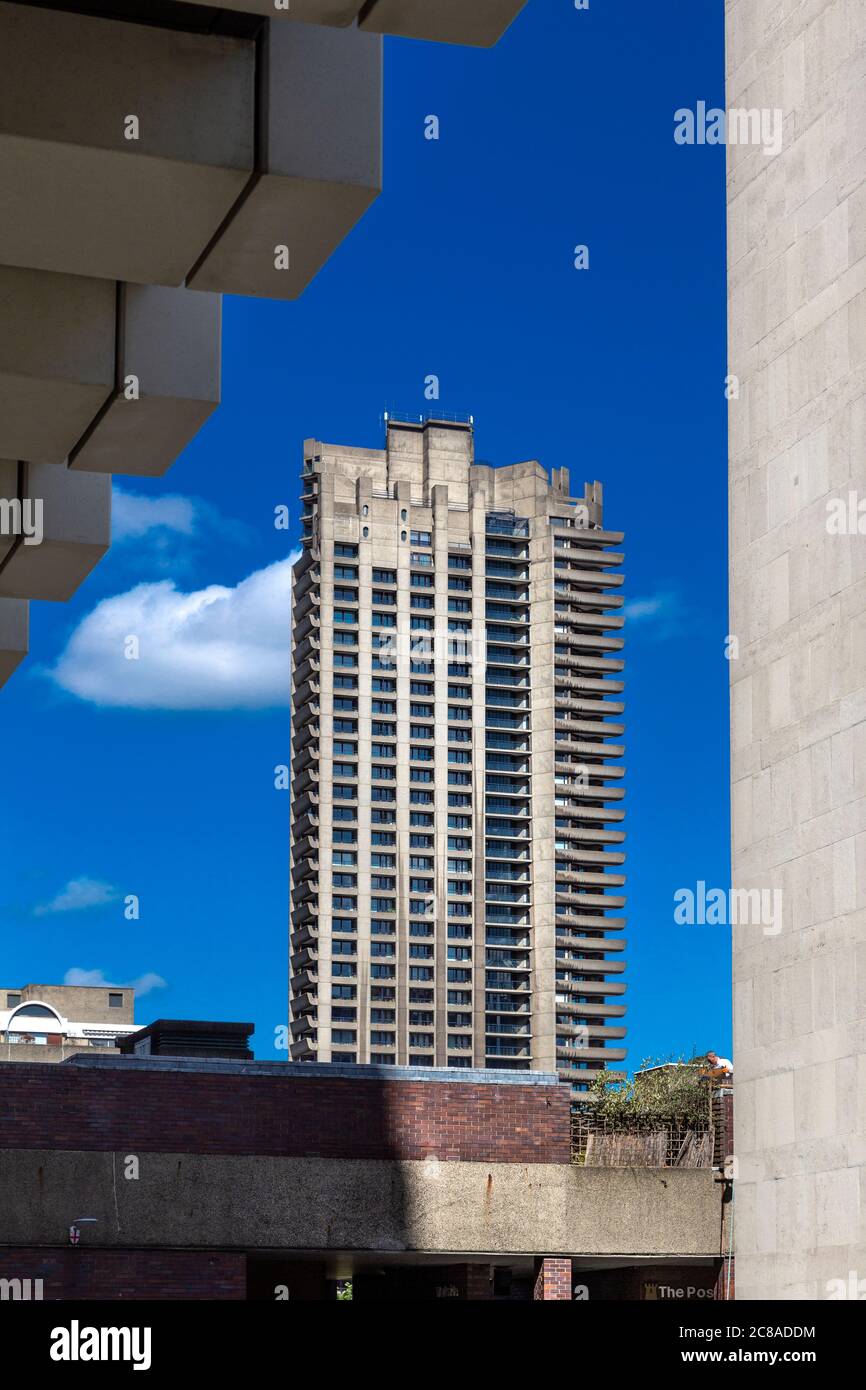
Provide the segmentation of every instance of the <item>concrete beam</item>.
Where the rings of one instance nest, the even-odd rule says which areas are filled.
[[[121,285],[119,291],[116,385],[106,406],[71,453],[69,465],[73,470],[153,476],[163,475],[220,402],[221,296],[179,288]]]
[[[0,687],[2,687],[22,662],[29,649],[29,604],[23,600],[0,599]]]
[[[369,0],[360,22],[361,28],[372,32],[472,46],[489,47],[495,45],[525,5],[526,0],[456,0]]]
[[[0,266],[0,413],[0,457],[61,465],[110,394],[114,379],[115,288],[111,281],[4,266]]]
[[[283,299],[296,299],[381,191],[382,57],[381,38],[357,30],[277,25],[269,26],[262,54],[262,101],[258,139],[259,165],[248,191],[187,281],[195,289]]]
[[[250,178],[253,162],[255,44],[250,40],[194,34],[0,2],[0,50],[4,63],[0,90],[0,263],[140,283],[180,285]],[[138,121],[138,139],[130,139],[130,117]]]
[[[50,1245],[65,1242],[71,1205],[98,1219],[84,1236],[88,1246],[185,1247],[230,1249],[467,1252],[585,1255],[676,1255],[718,1257],[724,1244],[723,1185],[712,1170],[589,1169],[570,1165],[472,1163],[456,1161],[379,1161],[139,1153],[139,1181],[121,1182],[124,1152],[5,1150],[0,1153],[0,1244]]]
[[[23,535],[19,535],[0,563],[0,598],[26,598],[65,601],[72,595],[109,548],[111,516],[111,475],[95,473],[73,473],[66,468],[53,465],[28,463],[22,466],[23,478],[20,494],[22,503],[40,507],[42,537],[39,543],[29,544]]]
[[[209,4],[241,13],[279,19],[292,20],[321,25],[343,27],[350,25],[357,17],[364,4],[364,0],[206,0]],[[201,5],[203,0],[185,0],[185,3]]]

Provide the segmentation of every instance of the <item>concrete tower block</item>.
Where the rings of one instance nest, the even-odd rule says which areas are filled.
[[[221,297],[180,288],[125,285],[119,287],[117,384],[108,403],[70,457],[69,467],[75,470],[153,476],[162,476],[220,402],[220,353]]]
[[[41,504],[42,538],[39,544],[27,544],[21,535],[0,564],[0,598],[26,598],[65,601],[72,595],[109,548],[111,519],[111,476],[97,473],[73,473],[66,468],[42,464],[23,465],[22,504],[30,504],[31,516],[35,505]]]
[[[3,58],[3,81],[0,85],[0,263],[140,283],[180,285],[242,190],[252,169],[255,45],[251,40],[201,35],[0,2],[0,52]]]
[[[0,424],[0,457],[27,459],[43,463],[62,464],[111,392],[114,375],[115,287],[111,281],[0,266]]]
[[[0,688],[8,680],[26,656],[29,648],[29,605],[26,600],[0,599]]]
[[[360,22],[361,28],[373,32],[473,46],[489,47],[495,44],[523,8],[527,0],[413,0],[368,0]]]
[[[192,288],[280,299],[296,299],[381,190],[382,61],[381,39],[352,30],[271,24],[264,47],[263,95],[256,176],[249,191],[187,281]]]

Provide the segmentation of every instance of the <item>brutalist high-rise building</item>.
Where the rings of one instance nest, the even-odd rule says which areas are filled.
[[[291,954],[291,1056],[297,1060],[556,1071],[579,1091],[623,1059],[623,846],[621,534],[603,528],[600,483],[571,498],[567,469],[547,473],[536,461],[497,468],[474,462],[472,422],[387,422],[384,451],[306,442],[303,478],[303,553],[294,571]]]

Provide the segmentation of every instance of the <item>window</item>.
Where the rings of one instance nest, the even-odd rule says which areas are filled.
[[[334,609],[334,623],[346,623],[357,624],[357,612],[354,610]]]
[[[7,1008],[15,1008],[21,1001],[21,993],[7,993],[6,1000]]]
[[[358,555],[358,549],[356,545],[341,543],[335,543],[334,548],[334,558],[341,558],[357,559]]]
[[[342,565],[334,565],[334,580],[345,580],[357,582],[358,576],[358,570],[354,567]]]
[[[113,993],[109,992],[108,997],[108,1005],[112,1008],[121,1008],[123,1005],[123,997],[122,993]]]
[[[348,851],[338,851],[334,850],[332,856],[332,863],[336,866],[352,866],[357,864],[357,853]],[[350,832],[340,832],[344,834]]]
[[[424,567],[432,567],[433,563],[433,557],[423,552],[411,552],[410,561],[412,565]]]
[[[373,583],[380,584],[385,583],[392,584],[396,584],[396,571],[378,568],[374,568],[372,577]]]
[[[432,537],[431,533],[425,531],[411,530],[411,543],[414,545],[428,546],[432,544]]]

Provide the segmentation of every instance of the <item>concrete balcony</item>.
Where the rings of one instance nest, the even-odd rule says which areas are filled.
[[[556,912],[555,917],[556,930],[566,929],[585,930],[589,929],[600,930],[607,932],[622,930],[626,924],[626,919],[619,917],[609,917],[574,910],[573,912]]]
[[[561,986],[557,985],[557,996],[555,1006],[557,1014],[566,1014],[585,1015],[591,1019],[608,1017],[615,1018],[623,1018],[627,1012],[625,1004],[603,1004],[597,1003],[579,1004],[570,1000],[566,1001],[560,997]],[[590,1026],[592,1032],[601,1031],[600,1026],[594,1023]],[[615,1031],[625,1037],[626,1029],[622,1028]],[[580,993],[579,987],[573,992]]]

